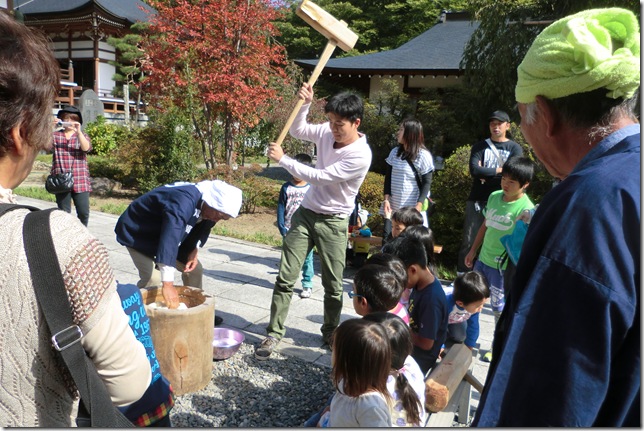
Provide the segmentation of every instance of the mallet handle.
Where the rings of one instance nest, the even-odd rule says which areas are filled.
[[[330,58],[337,44],[333,41],[329,40],[326,45],[322,54],[308,81],[308,82],[312,87],[319,76]],[[297,103],[281,132],[276,142],[277,145],[281,145],[305,100],[300,99],[299,98]]]

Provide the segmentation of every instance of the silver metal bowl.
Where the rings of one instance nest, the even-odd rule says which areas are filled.
[[[234,355],[239,349],[245,338],[244,334],[239,331],[227,328],[214,328],[212,344],[213,348],[213,359],[218,360],[227,359]]]

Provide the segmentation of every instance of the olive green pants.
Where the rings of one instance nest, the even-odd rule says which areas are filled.
[[[346,252],[348,237],[348,217],[319,214],[301,207],[294,214],[291,221],[291,227],[284,239],[278,276],[275,283],[272,297],[270,321],[267,327],[267,334],[280,340],[285,334],[284,323],[287,317],[293,293],[293,288],[299,277],[303,262],[311,249],[316,246],[321,264],[321,278],[324,291],[324,322],[321,328],[323,336],[330,336],[339,324],[342,306],[343,285],[342,281],[346,260]]]

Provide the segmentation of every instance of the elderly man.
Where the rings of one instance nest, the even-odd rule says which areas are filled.
[[[519,67],[516,92],[523,134],[549,172],[562,181],[543,200],[532,220],[517,268],[513,286],[498,324],[494,340],[494,356],[473,425],[487,427],[555,426],[602,427],[640,426],[641,347],[640,332],[640,127],[634,112],[638,98],[640,79],[640,37],[637,19],[630,11],[612,8],[583,11],[553,23],[537,37]]]
[[[184,285],[202,289],[203,268],[197,258],[198,248],[203,246],[216,222],[236,217],[242,205],[242,190],[219,180],[200,182],[196,184],[183,182],[165,185],[152,190],[133,201],[119,219],[115,228],[116,238],[119,243],[126,246],[139,273],[140,280],[137,284],[138,288],[163,286],[163,296],[169,308],[177,308],[179,304],[178,294],[174,286],[175,268],[181,271]],[[215,324],[221,323],[221,318],[216,317]]]

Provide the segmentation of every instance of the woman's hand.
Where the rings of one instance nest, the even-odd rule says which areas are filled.
[[[383,211],[386,219],[390,218],[392,213],[392,211],[390,203],[388,199],[386,200],[384,200],[383,207]]]
[[[423,203],[421,202],[417,202],[415,206],[415,207],[417,211],[422,213],[422,209]]]

